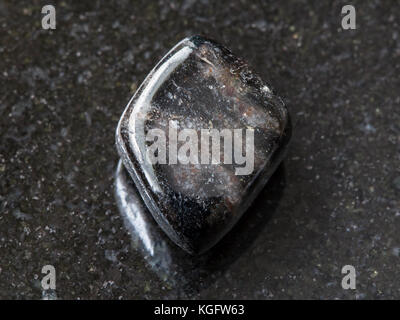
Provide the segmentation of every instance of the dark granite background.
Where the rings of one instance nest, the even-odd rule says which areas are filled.
[[[399,1],[234,1],[186,0],[182,2],[164,1],[0,1],[0,299],[39,299],[50,294],[41,291],[42,265],[53,264],[57,271],[57,290],[49,296],[64,299],[219,298],[292,299],[363,299],[400,298],[400,122],[399,103],[400,39],[399,28],[400,6]],[[114,176],[118,159],[114,143],[114,132],[121,113],[136,88],[155,64],[182,37],[202,33],[221,42],[243,57],[271,83],[288,105],[294,124],[293,138],[286,160],[253,206],[230,234],[205,258],[182,257],[190,267],[186,272],[184,282],[175,281],[154,271],[135,248],[116,205],[114,194]],[[341,7],[351,2],[357,9],[357,30],[341,30]],[[57,30],[41,30],[41,6],[54,3],[57,11]],[[355,266],[357,273],[357,290],[343,290],[341,268],[347,264]]]

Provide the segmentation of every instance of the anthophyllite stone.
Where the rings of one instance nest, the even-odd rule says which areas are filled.
[[[233,226],[247,209],[264,186],[282,159],[291,134],[290,118],[282,100],[273,93],[270,88],[244,61],[216,42],[200,36],[194,36],[183,40],[170,50],[148,75],[128,104],[118,124],[116,135],[117,148],[125,166],[153,217],[172,240],[189,253],[202,253],[217,243]]]

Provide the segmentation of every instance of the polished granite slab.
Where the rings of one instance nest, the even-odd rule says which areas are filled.
[[[42,266],[53,264],[57,271],[57,288],[51,296],[66,299],[160,299],[183,298],[276,299],[293,298],[336,299],[400,298],[399,256],[400,249],[399,120],[399,6],[396,2],[352,1],[357,10],[357,30],[345,30],[340,27],[342,1],[255,2],[251,1],[192,1],[174,2],[161,0],[128,2],[61,2],[57,5],[57,30],[41,30],[41,4],[30,1],[0,1],[0,191],[0,298],[40,298],[50,296],[41,289]],[[119,157],[115,149],[115,130],[123,108],[151,69],[175,43],[186,37],[200,32],[227,45],[239,56],[244,57],[284,100],[292,116],[293,134],[287,157],[244,217],[213,250],[195,259],[187,259],[184,251],[164,239],[154,250],[164,247],[171,257],[154,261],[142,251],[142,244],[119,209],[115,194],[119,181],[116,176]],[[357,290],[343,290],[341,286],[343,265],[354,265],[357,272]]]

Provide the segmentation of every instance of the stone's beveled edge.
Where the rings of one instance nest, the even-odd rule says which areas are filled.
[[[161,85],[165,83],[171,74],[175,71],[178,66],[182,65],[193,51],[189,46],[184,45],[182,46],[178,46],[174,51],[169,54],[167,59],[151,72],[152,76],[147,80],[146,85],[142,87],[140,93],[134,101],[132,110],[129,117],[126,122],[129,131],[129,136],[134,135],[134,139],[129,139],[130,146],[130,150],[132,150],[136,159],[142,164],[141,167],[147,181],[153,191],[158,192],[162,191],[154,174],[152,166],[144,160],[146,152],[145,147],[145,121],[143,117],[151,110],[151,102]]]
[[[280,120],[283,124],[281,139],[278,146],[271,155],[271,167],[262,169],[259,175],[254,179],[259,181],[255,186],[254,191],[241,209],[243,209],[241,214],[225,228],[224,232],[211,243],[201,248],[197,247],[182,235],[177,233],[166,219],[157,205],[154,198],[155,194],[151,195],[148,192],[151,188],[140,165],[133,154],[129,150],[124,141],[122,129],[125,126],[129,126],[129,121],[138,99],[151,79],[160,67],[180,48],[187,46],[194,49],[206,42],[208,42],[227,52],[230,58],[241,60],[240,58],[231,53],[229,49],[210,39],[196,35],[184,39],[174,46],[156,65],[147,76],[128,103],[119,121],[116,132],[116,143],[117,149],[125,167],[134,181],[141,196],[152,215],[158,224],[173,242],[190,254],[200,254],[210,249],[224,237],[233,227],[237,223],[265,185],[283,159],[285,155],[291,135],[292,129],[289,113],[282,99],[273,92],[268,85],[264,92],[274,101],[273,103],[280,114]],[[267,85],[254,70],[250,68],[246,65],[247,69],[254,73],[255,80],[261,83]],[[265,179],[265,183],[260,182]]]
[[[173,51],[174,51],[180,46],[186,44],[190,41],[190,38],[185,38],[173,47],[156,65],[150,72],[146,77],[127,104],[119,121],[117,127],[116,132],[117,142],[118,144],[118,137],[121,133],[122,122],[126,119],[126,115],[132,103],[137,96],[139,96],[140,92],[142,91],[144,87],[149,81],[155,72],[159,67],[161,65],[166,61]]]
[[[192,37],[184,39],[174,46],[156,65],[150,72],[129,101],[118,123],[116,131],[116,142],[117,150],[122,160],[125,167],[134,181],[136,186],[141,186],[137,188],[146,205],[154,218],[159,225],[172,241],[176,243],[180,247],[191,254],[195,253],[189,242],[176,232],[165,218],[160,210],[154,203],[153,197],[148,194],[147,190],[150,189],[150,185],[143,175],[140,166],[134,156],[130,151],[124,140],[122,129],[125,126],[129,126],[129,122],[132,112],[135,107],[135,102],[156,72],[170,57],[175,52],[181,47],[189,46],[193,48]]]

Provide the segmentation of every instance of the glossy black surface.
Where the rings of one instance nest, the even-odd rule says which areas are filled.
[[[200,36],[193,36],[178,43],[157,65],[147,77],[127,106],[118,126],[116,135],[117,147],[123,161],[151,213],[162,228],[174,242],[190,253],[202,253],[217,243],[235,224],[264,186],[282,159],[291,135],[289,116],[283,102],[271,92],[268,85],[242,60],[218,43]],[[195,151],[194,162],[182,163],[177,159],[171,164],[171,139],[177,139],[177,133],[190,129],[194,135],[190,141]],[[153,163],[146,157],[148,145],[154,142],[146,136],[151,129],[161,133],[168,150],[161,145],[157,151],[158,159],[164,151],[166,163]],[[215,139],[203,137],[203,130],[214,130],[218,135],[218,151],[224,154],[210,155]],[[245,163],[240,165],[235,164],[237,146],[245,156]],[[229,135],[230,144],[221,136],[224,129]],[[201,159],[206,151],[210,162],[203,163]],[[202,148],[202,139],[208,140],[208,149]],[[234,134],[233,129],[240,133],[240,143]],[[232,159],[226,165],[224,157],[231,155]],[[249,143],[248,138],[250,129],[254,138]],[[185,142],[180,141],[175,148],[179,150]],[[176,137],[170,136],[173,129]]]

